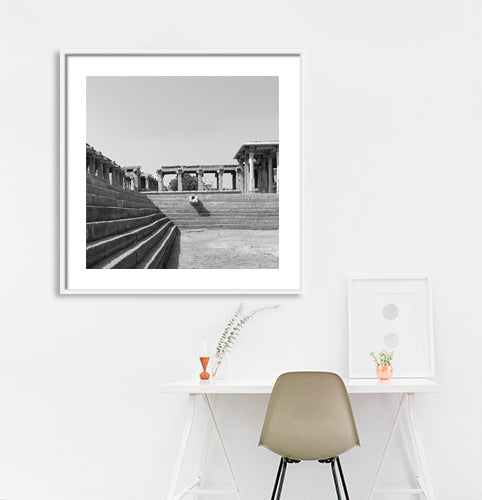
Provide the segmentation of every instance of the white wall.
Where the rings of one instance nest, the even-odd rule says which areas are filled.
[[[159,394],[159,384],[200,372],[196,357],[201,339],[208,338],[212,346],[240,297],[58,297],[58,50],[62,48],[299,48],[305,50],[305,238],[304,242],[305,290],[302,297],[245,297],[248,307],[279,302],[282,309],[259,316],[246,330],[232,358],[231,370],[251,376],[276,374],[287,369],[325,369],[347,374],[346,276],[351,273],[428,272],[433,276],[437,374],[442,393],[418,397],[417,410],[438,499],[481,499],[480,472],[480,310],[482,263],[480,242],[482,134],[482,3],[475,1],[254,1],[232,2],[215,0],[174,2],[120,0],[71,2],[6,0],[0,10],[2,181],[1,201],[2,325],[0,332],[0,498],[11,500],[79,499],[152,500],[165,497],[186,409],[185,397]],[[227,397],[219,401],[220,420],[245,499],[256,500],[269,497],[277,463],[277,457],[256,446],[267,399],[262,396],[241,398]],[[357,396],[354,405],[363,446],[346,454],[344,462],[353,497],[366,499],[396,400]],[[291,468],[286,485],[286,499],[312,499],[333,494],[329,471],[311,463]],[[394,453],[384,476],[387,484],[407,479],[406,451],[399,440],[401,459]],[[223,469],[209,471],[213,481],[224,481]]]

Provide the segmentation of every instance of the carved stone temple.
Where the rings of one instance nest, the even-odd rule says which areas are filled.
[[[236,164],[220,165],[175,165],[163,166],[157,170],[157,184],[159,192],[168,191],[165,181],[165,177],[175,175],[177,192],[183,192],[183,176],[188,175],[194,176],[197,181],[197,191],[234,191],[246,194],[261,193],[277,193],[279,184],[278,166],[279,162],[279,141],[256,141],[242,144],[234,157]],[[205,179],[205,174],[214,174],[216,181],[215,186],[206,186]],[[231,188],[227,189],[225,179],[230,177],[230,184]]]

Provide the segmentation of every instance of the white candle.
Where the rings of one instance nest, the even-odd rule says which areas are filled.
[[[203,340],[202,343],[202,355],[203,357],[207,357],[207,340]]]

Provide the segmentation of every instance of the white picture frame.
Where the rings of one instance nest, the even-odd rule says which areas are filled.
[[[60,294],[298,294],[302,292],[302,221],[301,216],[302,150],[301,132],[302,106],[302,55],[301,51],[247,50],[238,51],[212,50],[65,50],[60,52]],[[82,179],[85,164],[86,122],[86,76],[160,76],[173,74],[198,76],[225,75],[252,76],[277,75],[280,80],[279,109],[279,141],[281,145],[281,161],[290,165],[288,190],[279,189],[279,269],[152,269],[148,270],[130,269],[102,270],[85,268],[85,183]]]
[[[425,378],[434,376],[434,353],[432,299],[431,281],[428,275],[356,275],[348,277],[348,318],[349,378],[376,378],[375,364],[368,354],[373,351],[378,352],[384,348],[394,351],[393,368],[393,378]]]

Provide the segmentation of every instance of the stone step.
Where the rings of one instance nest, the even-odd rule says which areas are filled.
[[[218,200],[233,199],[274,199],[279,198],[279,194],[271,193],[244,194],[237,192],[200,192],[188,191],[180,193],[171,194],[165,193],[155,193],[146,191],[144,194],[150,198],[165,199],[164,200],[185,198],[194,195],[203,200],[208,199]]]
[[[145,216],[132,218],[120,219],[105,221],[88,222],[86,225],[86,241],[89,242],[108,236],[119,234],[141,226],[143,226],[165,217],[161,212],[158,212],[153,214]]]
[[[222,198],[215,198],[198,196],[198,200],[203,204],[214,203],[228,203],[232,204],[236,203],[241,204],[276,204],[279,202],[278,198],[270,198],[272,197],[265,198],[260,196],[255,198],[239,196],[240,197],[229,196]],[[170,204],[189,203],[189,196],[185,196],[177,198],[167,198],[157,197],[150,195],[145,196],[154,203],[159,204]]]
[[[146,197],[144,192],[140,192],[132,190],[125,190],[122,186],[118,185],[113,185],[103,179],[98,178],[98,177],[87,174],[86,177],[86,181],[87,190],[89,190],[93,187],[103,188],[112,192],[116,192],[122,194],[127,193],[133,196],[138,197],[145,199]]]
[[[192,213],[221,212],[221,211],[228,212],[244,212],[246,213],[259,211],[278,212],[279,208],[278,205],[258,205],[252,206],[248,205],[226,204],[215,205],[213,204],[196,205],[194,206],[186,204],[187,205],[156,205],[159,209],[172,212],[187,213]]]
[[[173,225],[159,242],[152,249],[139,264],[135,265],[137,269],[158,269],[163,268],[169,256],[171,248],[178,233],[177,226]]]
[[[261,219],[268,218],[279,219],[279,214],[275,213],[268,213],[248,214],[238,213],[225,213],[206,215],[181,214],[177,213],[171,213],[165,214],[171,219],[188,220],[197,221],[221,219],[231,220],[258,219],[263,220]]]
[[[201,213],[206,211],[210,212],[223,211],[227,211],[231,212],[236,211],[242,211],[247,212],[260,210],[263,211],[278,211],[278,204],[268,205],[251,205],[229,204],[225,203],[216,205],[211,203],[212,204],[195,205],[195,206],[188,204],[177,204],[168,205],[160,204],[156,205],[159,209],[164,210],[183,212]]]
[[[279,215],[278,211],[271,211],[221,211],[217,212],[215,211],[206,213],[188,212],[183,212],[165,211],[166,216],[172,217],[170,216],[188,217],[194,219],[192,220],[214,217],[250,217],[257,216],[261,217],[266,216],[271,216],[278,217]]]
[[[144,201],[135,201],[118,199],[110,197],[96,195],[86,194],[86,205],[95,206],[107,206],[123,208],[153,208],[156,206],[148,200]]]
[[[225,222],[223,223],[234,222],[232,223],[241,222],[255,220],[260,222],[265,221],[270,221],[275,222],[279,221],[279,217],[277,216],[252,217],[246,216],[218,216],[204,217],[194,218],[190,217],[174,216],[170,215],[169,219],[176,223],[188,222],[192,222],[194,224],[206,224],[218,222]]]
[[[238,211],[242,212],[265,211],[279,211],[279,205],[249,205],[227,204],[221,204],[217,205],[213,204],[195,205],[187,205],[153,205],[162,210],[167,210],[175,212],[200,213],[211,212],[222,212],[220,211],[233,212]]]
[[[259,200],[263,201],[268,200],[279,199],[279,194],[275,193],[269,193],[247,194],[235,193],[199,192],[167,193],[157,193],[147,192],[146,196],[152,200],[157,199],[165,200],[174,199],[188,199],[190,195],[194,194],[204,202],[206,200],[214,200],[219,201],[240,199],[246,201]]]
[[[159,228],[167,223],[168,219],[164,217],[134,229],[118,234],[105,237],[87,244],[86,253],[86,262],[87,268],[93,267],[93,265],[117,252],[130,246],[142,240]]]
[[[151,208],[128,208],[110,207],[90,206],[86,206],[86,212],[87,222],[100,221],[107,221],[115,219],[121,219],[139,217],[150,215],[155,213],[159,213],[159,209],[157,207]]]
[[[142,193],[139,193],[135,191],[119,189],[114,190],[110,189],[112,186],[106,184],[103,186],[95,186],[87,183],[86,188],[86,193],[91,195],[95,195],[109,197],[116,199],[129,200],[136,202],[144,202],[152,204],[153,202]]]
[[[168,221],[150,234],[141,240],[136,242],[127,248],[119,251],[92,266],[95,269],[133,269],[142,262],[156,245],[161,243],[166,235],[173,226],[172,221]]]
[[[260,229],[267,228],[277,228],[279,224],[279,194],[256,194],[248,195],[237,193],[213,193],[196,193],[200,201],[200,205],[190,205],[189,200],[189,193],[173,194],[147,194],[147,197],[151,200],[180,228],[209,228],[221,225],[220,227],[237,229],[242,228]]]
[[[274,223],[270,224],[266,223],[261,225],[252,222],[248,223],[234,225],[230,223],[226,224],[218,223],[207,226],[201,226],[193,224],[175,224],[181,231],[187,230],[210,229],[222,229],[245,230],[279,230],[279,223]]]

